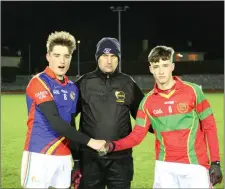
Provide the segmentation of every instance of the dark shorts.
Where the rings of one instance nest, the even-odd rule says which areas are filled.
[[[81,169],[82,177],[79,189],[105,189],[105,185],[109,189],[130,189],[134,171],[133,170],[133,160],[132,156],[128,156],[122,157],[119,159],[101,159],[98,157],[89,156],[91,155],[88,153],[83,153],[81,157]]]

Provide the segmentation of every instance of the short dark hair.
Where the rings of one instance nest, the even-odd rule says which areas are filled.
[[[148,59],[149,63],[155,63],[160,61],[160,59],[165,60],[173,59],[174,49],[170,47],[164,46],[158,46],[154,47],[151,51],[148,56]]]

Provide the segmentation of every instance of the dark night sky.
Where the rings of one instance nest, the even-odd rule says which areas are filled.
[[[81,60],[94,60],[95,47],[98,41],[104,36],[118,37],[118,15],[110,10],[108,6],[127,5],[131,8],[126,12],[122,14],[122,47],[124,51],[124,58],[133,58],[132,55],[139,55],[141,50],[141,40],[145,39],[149,39],[149,49],[156,45],[168,45],[173,46],[175,50],[184,49],[187,45],[187,40],[193,41],[193,50],[208,52],[209,56],[217,58],[223,58],[224,36],[224,2],[201,2],[195,2],[191,1],[187,2],[173,2],[165,1],[153,2],[149,1],[137,2],[81,2],[76,1],[72,2],[63,2],[2,2],[2,44],[11,47],[20,48],[24,54],[27,52],[28,44],[31,44],[32,59],[35,59],[38,63],[40,56],[44,55],[46,51],[45,44],[49,33],[58,30],[62,30],[67,31],[74,35],[76,39],[81,39],[80,51],[81,53]]]

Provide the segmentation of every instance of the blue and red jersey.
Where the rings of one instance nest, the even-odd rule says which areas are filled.
[[[40,110],[39,104],[49,101],[55,101],[58,112],[61,118],[69,124],[71,120],[71,115],[76,112],[76,106],[79,94],[78,89],[66,76],[64,77],[65,81],[63,84],[57,79],[51,69],[48,66],[44,71],[34,76],[29,83],[26,89],[26,98],[28,113],[28,119],[27,124],[28,128],[24,150],[32,152],[47,154],[52,155],[69,155],[70,151],[68,146],[70,141],[52,129],[52,128]]]

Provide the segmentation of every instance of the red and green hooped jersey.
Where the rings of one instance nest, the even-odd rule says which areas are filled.
[[[153,90],[147,94],[139,105],[139,109],[137,113],[135,126],[132,132],[126,137],[115,142],[115,151],[121,150],[133,147],[141,142],[147,133],[150,126],[153,127],[156,138],[155,142],[156,160],[181,163],[194,164],[199,164],[209,168],[209,161],[207,153],[207,143],[210,153],[211,161],[219,161],[219,150],[216,126],[212,110],[202,91],[198,85],[180,80],[177,76],[173,78],[177,82],[168,94],[160,93],[159,89],[155,86]]]

